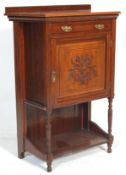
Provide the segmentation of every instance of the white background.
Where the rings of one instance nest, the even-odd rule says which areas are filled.
[[[106,145],[98,147],[70,156],[56,160],[55,160],[53,164],[54,168],[52,174],[58,175],[73,174],[77,174],[79,175],[86,174],[90,175],[95,174],[99,175],[102,174],[126,174],[126,143],[125,139],[126,131],[126,109],[125,105],[126,97],[126,42],[126,1],[122,0],[106,0],[106,2],[102,2],[101,0],[76,0],[59,0],[61,1],[55,0],[36,0],[20,0],[0,0],[0,174],[5,175],[14,175],[27,174],[34,175],[47,174],[45,171],[46,164],[42,161],[38,159],[33,156],[29,156],[23,160],[19,160],[16,156],[17,152],[16,137],[16,123],[15,100],[14,73],[13,45],[13,41],[12,22],[7,21],[7,17],[3,16],[5,7],[8,6],[51,5],[58,4],[92,4],[92,11],[121,11],[121,15],[119,17],[117,21],[116,58],[116,68],[115,91],[115,97],[113,105],[114,112],[113,113],[113,132],[115,139],[113,146],[113,153],[108,155],[105,151]],[[106,99],[104,100],[93,101],[93,109],[92,111],[93,119],[107,131],[107,111],[108,103]]]

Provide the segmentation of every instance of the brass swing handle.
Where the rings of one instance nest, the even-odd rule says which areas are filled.
[[[104,24],[96,24],[95,27],[96,29],[100,30],[104,29],[105,25],[104,27]]]
[[[72,26],[61,26],[62,31],[67,32],[71,32],[72,30]]]

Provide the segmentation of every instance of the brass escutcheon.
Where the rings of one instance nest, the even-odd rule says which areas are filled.
[[[56,79],[56,73],[53,69],[52,74],[52,83],[55,83]]]

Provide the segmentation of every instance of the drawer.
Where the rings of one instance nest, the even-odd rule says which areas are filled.
[[[98,21],[82,22],[65,22],[52,24],[51,31],[51,33],[63,33],[78,32],[88,31],[95,32],[103,31],[107,31],[111,30],[112,26],[112,24],[111,20],[107,21],[109,20],[105,21],[107,20],[102,21],[104,20],[96,20]]]

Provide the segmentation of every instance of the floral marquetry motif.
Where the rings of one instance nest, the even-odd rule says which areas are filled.
[[[81,84],[85,84],[89,81],[94,77],[98,75],[97,74],[96,65],[93,64],[93,57],[89,55],[83,55],[85,56],[81,55],[83,56],[78,56],[74,57],[71,59],[72,67],[73,68],[69,69],[69,80],[74,80],[72,81],[77,82]]]

